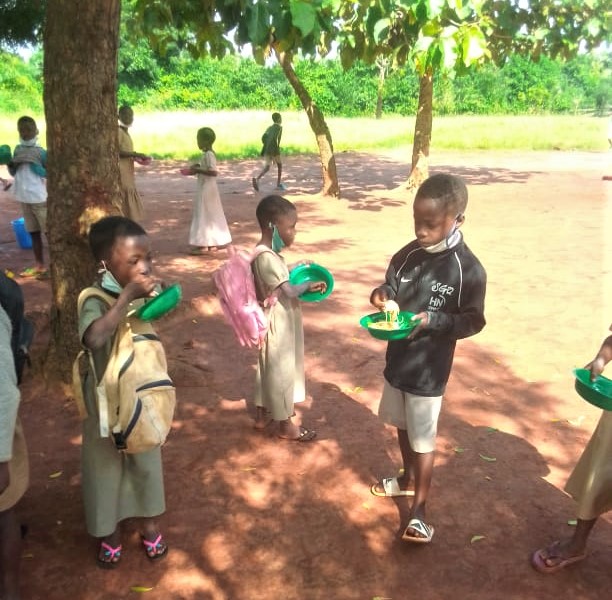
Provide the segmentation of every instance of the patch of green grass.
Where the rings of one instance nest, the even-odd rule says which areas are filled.
[[[468,116],[434,117],[432,137],[432,149],[463,150],[576,150],[601,151],[607,148],[607,119],[588,116]],[[136,150],[156,157],[190,161],[199,157],[195,134],[200,127],[208,126],[215,130],[217,137],[214,148],[220,159],[256,158],[261,148],[261,135],[271,123],[270,113],[266,111],[224,111],[204,113],[197,111],[135,113],[134,124],[130,131]],[[412,146],[415,118],[388,116],[380,120],[363,117],[349,118],[329,117],[327,121],[336,151],[352,151],[385,150]],[[304,112],[284,112],[282,148],[284,154],[317,153],[317,144]],[[17,142],[16,121],[19,115],[1,115],[0,120],[0,144],[7,143],[13,145]],[[41,144],[45,145],[45,123],[42,115],[34,115],[39,127]]]

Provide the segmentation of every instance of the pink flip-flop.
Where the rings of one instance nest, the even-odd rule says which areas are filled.
[[[553,574],[561,570],[570,565],[583,560],[586,556],[586,553],[572,557],[564,558],[553,555],[546,557],[542,556],[543,551],[554,552],[554,548],[558,546],[559,542],[555,542],[548,547],[548,549],[539,549],[534,552],[531,557],[531,564],[534,569],[541,573],[548,574]],[[550,565],[546,562],[551,560],[558,561],[556,564]]]
[[[98,552],[97,563],[98,567],[106,569],[113,569],[117,567],[121,559],[122,544],[120,544],[114,548],[104,541],[100,545],[100,550],[105,550],[104,551],[104,556],[106,560],[100,558],[100,551]]]

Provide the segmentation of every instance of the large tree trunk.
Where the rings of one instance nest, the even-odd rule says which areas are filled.
[[[322,113],[310,96],[308,92],[295,73],[292,62],[292,57],[289,53],[276,51],[277,58],[287,79],[293,88],[306,112],[311,128],[315,134],[319,150],[323,181],[322,196],[340,197],[340,192],[331,135]]]
[[[432,126],[433,94],[433,73],[427,73],[420,78],[419,100],[415,128],[413,146],[411,170],[410,176],[403,187],[415,191],[428,176],[428,167]]]
[[[52,281],[53,303],[51,314],[51,341],[45,369],[47,374],[68,381],[71,363],[79,348],[76,304],[79,291],[94,280],[95,266],[89,250],[86,237],[91,224],[107,214],[119,213],[119,170],[118,166],[116,84],[120,13],[120,0],[54,0],[47,3],[44,37],[44,101],[47,130],[48,165],[48,236]]]

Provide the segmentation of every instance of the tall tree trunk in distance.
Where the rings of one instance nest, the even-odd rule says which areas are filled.
[[[428,72],[420,78],[419,98],[413,145],[412,159],[410,176],[403,187],[415,191],[428,176],[428,168],[432,126],[433,94],[433,72]]]
[[[377,99],[375,117],[379,121],[382,117],[383,99],[383,95],[386,78],[390,63],[389,59],[385,57],[381,57],[375,62],[379,70],[379,74],[377,88]]]
[[[87,243],[87,234],[91,224],[106,215],[117,213],[120,199],[118,158],[116,88],[120,14],[120,0],[55,0],[47,3],[44,37],[44,101],[47,132],[48,166],[48,236],[52,281],[51,340],[45,366],[47,376],[69,381],[71,363],[79,349],[77,326],[77,298],[80,290],[94,281],[95,265]]]
[[[322,113],[310,96],[308,92],[297,76],[293,67],[291,53],[276,51],[277,58],[286,77],[300,100],[307,114],[311,128],[315,134],[319,150],[322,169],[323,182],[322,195],[333,197],[340,197],[340,191],[331,135]]]

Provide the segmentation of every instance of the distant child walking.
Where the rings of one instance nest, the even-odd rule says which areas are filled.
[[[35,120],[28,116],[23,116],[18,119],[17,126],[20,138],[19,143],[14,150],[12,159],[8,166],[9,172],[14,178],[14,196],[21,204],[25,227],[31,236],[35,265],[22,270],[19,276],[26,277],[35,277],[39,279],[49,279],[49,274],[45,267],[42,234],[47,228],[47,206],[46,169],[47,152],[38,143],[38,130]]]
[[[281,182],[282,174],[282,163],[280,153],[280,145],[282,134],[282,118],[279,112],[272,113],[273,124],[267,128],[262,137],[262,141],[263,145],[261,154],[264,158],[264,167],[258,175],[254,175],[252,179],[253,188],[259,192],[259,181],[263,175],[267,173],[274,162],[277,166],[277,190],[285,190],[286,186]]]
[[[396,427],[404,471],[400,477],[389,477],[372,486],[371,491],[376,496],[389,497],[414,495],[408,524],[401,539],[411,542],[429,543],[434,533],[434,527],[426,522],[426,503],[432,477],[438,418],[446,385],[450,374],[457,340],[477,333],[485,326],[484,309],[486,275],[482,265],[466,245],[459,229],[464,222],[468,196],[464,182],[454,175],[438,174],[427,179],[418,189],[413,205],[415,239],[393,256],[387,270],[385,283],[372,291],[370,302],[380,310],[412,311],[419,324],[407,338],[388,342],[383,390],[378,414],[385,423]]]
[[[110,437],[101,437],[95,375],[89,368],[83,382],[83,393],[87,417],[83,422],[82,463],[82,479],[86,524],[89,534],[100,539],[96,563],[103,568],[115,568],[120,561],[122,549],[120,523],[127,518],[139,518],[141,539],[146,555],[151,559],[162,558],[168,551],[155,518],[165,511],[161,448],[134,454],[120,452]],[[89,235],[90,248],[99,268],[101,277],[96,286],[117,300],[111,306],[96,296],[88,297],[84,302],[78,316],[79,334],[82,345],[91,352],[97,373],[103,373],[110,356],[114,337],[131,301],[149,296],[156,290],[157,282],[152,273],[151,249],[149,239],[143,228],[132,220],[119,216],[110,216],[96,222],[91,228]]]
[[[119,124],[118,133],[120,181],[122,197],[122,201],[121,210],[123,215],[135,221],[141,221],[144,216],[144,211],[142,201],[136,187],[135,180],[134,161],[143,162],[150,161],[150,157],[144,154],[140,153],[134,151],[132,139],[128,132],[128,128],[133,124],[134,116],[131,106],[123,105],[118,112]]]
[[[263,250],[252,263],[257,296],[260,303],[272,305],[268,312],[269,328],[259,353],[255,391],[256,418],[255,428],[263,431],[272,420],[279,423],[278,438],[301,442],[312,441],[316,436],[316,432],[295,423],[293,419],[295,412],[294,404],[305,400],[304,352],[303,329],[299,296],[307,291],[326,292],[326,282],[310,282],[294,286],[289,283],[290,269],[310,261],[303,261],[289,268],[280,254],[282,248],[291,246],[296,236],[297,210],[293,204],[281,196],[271,195],[262,199],[256,208],[256,215],[261,231],[258,247]]]
[[[541,573],[552,574],[570,565],[586,558],[586,545],[591,532],[599,517],[612,509],[612,411],[603,410],[597,426],[566,484],[565,490],[577,503],[577,524],[571,537],[552,543],[546,547],[535,551],[531,560],[532,566]],[[596,357],[585,367],[591,371],[592,381],[603,372],[604,368],[612,359],[612,334],[603,341]]]
[[[209,126],[197,130],[197,143],[203,154],[199,163],[190,167],[191,172],[198,175],[198,181],[197,194],[193,203],[193,213],[189,236],[190,254],[199,256],[207,251],[215,251],[221,247],[231,244],[232,239],[223,209],[216,180],[218,173],[216,166],[216,157],[212,147],[216,137],[215,133]]]

